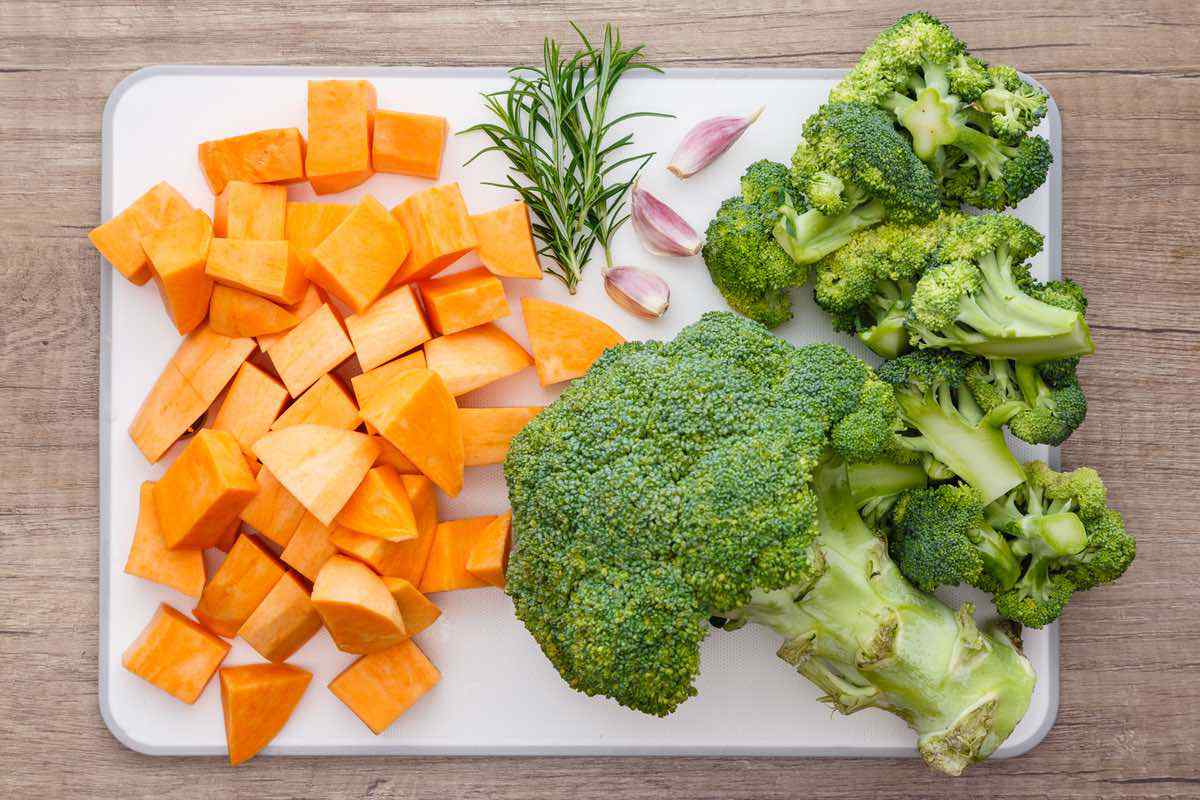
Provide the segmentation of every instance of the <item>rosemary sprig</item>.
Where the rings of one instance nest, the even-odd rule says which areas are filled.
[[[623,49],[618,30],[606,25],[602,45],[598,48],[572,23],[582,43],[578,51],[567,58],[556,41],[546,37],[541,65],[510,68],[511,86],[506,90],[482,95],[496,121],[473,126],[462,133],[480,132],[491,141],[467,163],[489,152],[500,152],[510,161],[506,182],[487,184],[516,190],[534,215],[532,230],[541,243],[539,252],[555,262],[547,271],[559,278],[573,295],[596,242],[604,248],[607,265],[612,266],[611,246],[614,234],[628,218],[624,204],[634,178],[654,154],[623,155],[633,142],[632,134],[615,135],[614,127],[636,117],[671,115],[652,112],[631,112],[608,120],[609,101],[621,76],[636,70],[662,71],[642,60],[643,46]],[[616,179],[613,172],[629,164],[636,165],[629,179]]]

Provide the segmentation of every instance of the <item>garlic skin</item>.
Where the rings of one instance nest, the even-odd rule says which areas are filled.
[[[631,191],[630,206],[631,222],[646,250],[656,256],[688,257],[696,255],[701,249],[702,241],[699,235],[687,222],[668,206],[649,192],[643,189],[635,181]]]
[[[712,118],[699,123],[686,134],[675,152],[667,169],[681,179],[686,179],[705,168],[732,146],[759,117],[766,107],[762,106],[746,117],[725,116]]]
[[[660,317],[668,310],[670,302],[670,289],[664,280],[655,274],[636,267],[626,266],[620,266],[607,269],[603,274],[605,290],[613,301],[626,310],[637,316],[648,319],[655,319]]]

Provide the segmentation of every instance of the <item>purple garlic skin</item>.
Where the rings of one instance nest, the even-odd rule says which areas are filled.
[[[606,291],[612,300],[626,310],[642,318],[653,319],[661,317],[669,308],[670,300],[670,290],[665,281],[657,275],[640,268],[628,266],[619,266],[608,269],[604,274],[604,283]]]
[[[680,216],[668,206],[649,192],[643,189],[635,181],[631,193],[631,222],[646,250],[652,254],[660,256],[688,257],[696,255],[702,247],[702,241],[698,233]]]
[[[722,116],[700,122],[686,134],[675,152],[667,169],[681,179],[685,179],[699,172],[714,161],[734,144],[750,126],[759,118],[765,107],[760,107],[749,115],[744,117]]]

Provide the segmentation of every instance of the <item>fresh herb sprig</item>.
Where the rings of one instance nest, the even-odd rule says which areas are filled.
[[[670,115],[647,111],[632,112],[608,119],[609,102],[621,77],[636,70],[662,71],[643,60],[643,45],[624,49],[617,29],[606,25],[602,45],[597,47],[572,23],[582,45],[573,56],[565,57],[558,42],[548,37],[544,43],[542,65],[513,67],[508,71],[513,83],[507,90],[482,95],[496,122],[476,124],[462,133],[481,132],[492,142],[467,163],[489,152],[500,152],[508,159],[510,167],[506,182],[487,184],[516,190],[533,213],[532,230],[541,243],[539,252],[555,262],[547,271],[559,278],[573,295],[596,242],[604,248],[607,265],[611,268],[613,235],[629,219],[624,206],[633,180],[655,153],[622,154],[633,142],[632,134],[615,135],[614,127],[633,118]],[[617,179],[613,173],[631,163],[636,165],[628,179]]]

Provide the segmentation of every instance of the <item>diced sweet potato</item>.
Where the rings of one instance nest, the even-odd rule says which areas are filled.
[[[217,195],[214,206],[213,229],[216,236],[231,239],[270,241],[284,240],[287,199],[286,187],[266,184],[258,184],[235,180],[229,182],[221,193]]]
[[[161,182],[150,189],[124,210],[88,233],[89,239],[97,249],[127,280],[137,285],[145,284],[151,277],[151,270],[141,242],[144,236],[187,215],[194,209],[181,194],[166,182]]]
[[[281,555],[283,562],[294,569],[310,581],[314,581],[321,568],[332,557],[338,552],[331,540],[331,530],[310,514],[305,514]]]
[[[334,375],[325,374],[283,412],[270,428],[278,431],[298,424],[312,424],[349,430],[357,428],[360,422],[357,406],[343,382]]]
[[[541,385],[545,386],[582,376],[606,349],[625,342],[624,338],[607,324],[592,316],[573,308],[539,298],[526,297],[522,299],[523,314],[530,339],[536,369]]]
[[[365,724],[376,734],[380,734],[397,719],[440,680],[440,673],[410,639],[388,650],[361,657],[329,683],[329,689]]]
[[[408,369],[427,367],[423,351],[417,351],[364,372],[352,378],[351,383],[359,408],[363,406],[371,397],[381,390],[400,373]],[[377,433],[371,423],[366,423],[367,431],[372,434]]]
[[[404,578],[415,584],[419,582],[424,571],[437,526],[437,503],[432,481],[422,475],[403,475],[402,480],[412,502],[419,533],[418,538],[402,542],[391,542],[342,527],[334,529],[331,539],[332,544],[340,551],[368,564],[381,575]]]
[[[462,490],[463,474],[463,453],[461,427],[455,402],[441,378],[430,370],[414,369],[401,372],[383,391],[373,396],[360,413],[368,421],[444,491],[451,496],[455,496]]]
[[[420,470],[397,448],[383,437],[376,434],[371,437],[380,447],[380,454],[377,458],[376,465],[389,465],[401,474],[416,475],[420,474]]]
[[[302,266],[291,254],[286,240],[260,241],[225,239],[214,239],[210,246],[205,272],[218,283],[260,295],[277,303],[293,304],[303,299],[307,284]]]
[[[420,286],[424,306],[431,325],[439,334],[451,334],[508,316],[510,311],[502,282],[485,268],[481,267],[422,282]]]
[[[310,283],[306,289],[303,299],[298,303],[286,307],[287,311],[296,317],[297,325],[319,310],[327,303],[327,299],[323,292],[316,286]],[[270,350],[273,345],[282,339],[291,328],[275,333],[256,336],[260,351],[265,354]]]
[[[379,172],[403,174],[436,180],[439,176],[443,153],[447,137],[448,127],[445,117],[384,110],[378,110],[376,114],[372,150],[372,161],[374,169]]]
[[[211,328],[219,334],[234,337],[254,337],[286,331],[296,326],[300,321],[298,317],[285,307],[257,295],[227,286],[219,285],[213,287],[208,311]]]
[[[220,195],[230,181],[237,180],[253,183],[289,183],[304,180],[304,160],[305,142],[298,129],[293,127],[263,130],[222,139],[202,142],[198,148],[199,161],[206,180],[214,195]]]
[[[220,669],[221,697],[229,760],[231,765],[235,766],[250,759],[265,747],[282,730],[298,704],[311,680],[312,674],[297,667],[281,664],[250,664]]]
[[[460,408],[459,412],[464,444],[464,462],[466,466],[478,466],[502,463],[506,457],[511,440],[529,421],[541,411],[543,407],[513,407],[509,408]]]
[[[363,313],[349,316],[346,320],[346,325],[363,371],[370,370],[423,344],[432,336],[414,292],[410,286],[403,286],[382,297]]]
[[[254,453],[279,481],[308,511],[325,525],[330,525],[374,463],[378,455],[378,446],[365,434],[318,425],[298,425],[270,433],[259,439],[254,448]]]
[[[424,594],[436,592],[486,587],[490,585],[466,569],[467,560],[496,516],[483,516],[439,523],[434,536],[434,540],[424,572],[417,588]]]
[[[329,372],[353,354],[353,346],[333,308],[328,304],[324,304],[273,344],[267,353],[292,397],[299,397],[323,375]]]
[[[212,234],[212,223],[204,212],[197,210],[187,213],[176,220],[146,234],[141,241],[167,312],[179,333],[186,334],[200,325],[207,313],[214,281],[204,272]]]
[[[405,628],[397,605],[381,578],[363,563],[340,555],[329,558],[320,570],[314,583],[311,599],[337,647],[345,652],[364,654],[382,651],[406,639]]]
[[[318,203],[310,202],[288,202],[287,207],[285,229],[285,237],[296,257],[304,267],[306,274],[311,273],[316,265],[311,251],[342,223],[353,207],[349,204]]]
[[[212,425],[213,429],[227,431],[231,433],[246,453],[251,453],[253,444],[269,430],[288,400],[288,393],[281,383],[262,370],[248,363],[243,363],[228,390]]]
[[[487,269],[497,276],[541,280],[542,271],[532,233],[528,208],[523,201],[517,201],[483,214],[470,216],[478,241],[477,252],[481,261]]]
[[[282,547],[287,546],[307,512],[299,501],[295,499],[269,470],[263,466],[256,477],[258,491],[253,499],[241,512],[240,519],[267,539]]]
[[[125,573],[173,588],[191,597],[199,597],[204,587],[206,576],[203,553],[199,550],[174,550],[167,548],[159,525],[153,492],[153,482],[142,482],[139,494],[139,511],[133,541],[124,569]]]
[[[345,218],[312,252],[313,264],[307,272],[309,278],[358,313],[365,311],[384,291],[393,275],[400,269],[410,251],[409,239],[404,229],[375,198],[366,194]]]
[[[374,86],[366,80],[311,80],[308,84],[308,144],[305,163],[307,177],[317,195],[341,192],[360,184],[371,176],[371,138],[377,102]]]
[[[458,183],[451,183],[431,187],[410,196],[392,210],[392,214],[403,224],[411,250],[404,264],[391,280],[393,286],[428,279],[449,266],[476,246],[475,234]]]
[[[281,578],[243,624],[238,633],[252,648],[269,661],[279,663],[287,660],[320,630],[323,624],[319,615],[311,602],[308,589],[295,575],[289,572]]]
[[[188,704],[195,702],[229,651],[231,645],[168,605],[162,604],[145,628],[123,654],[122,665],[132,673]]]
[[[396,602],[405,624],[406,631],[409,637],[415,636],[433,624],[441,614],[440,609],[417,590],[411,582],[403,578],[384,577],[383,580]]]
[[[411,501],[404,486],[400,473],[390,466],[378,466],[371,469],[336,518],[336,524],[362,533],[397,542],[416,538],[419,533]]]
[[[253,536],[243,535],[238,537],[226,558],[206,586],[198,604],[193,612],[197,619],[213,632],[231,639],[284,574],[285,570],[269,550]]]
[[[477,538],[465,565],[467,571],[477,578],[500,588],[504,588],[509,551],[511,546],[511,521],[512,515],[510,511],[495,518]]]
[[[169,548],[201,549],[213,546],[257,492],[257,484],[249,469],[236,439],[229,432],[201,429],[154,486],[154,497],[164,541]]]
[[[440,374],[452,394],[457,397],[519,372],[533,364],[534,360],[521,346],[499,327],[489,324],[433,339],[424,345],[428,368]]]

